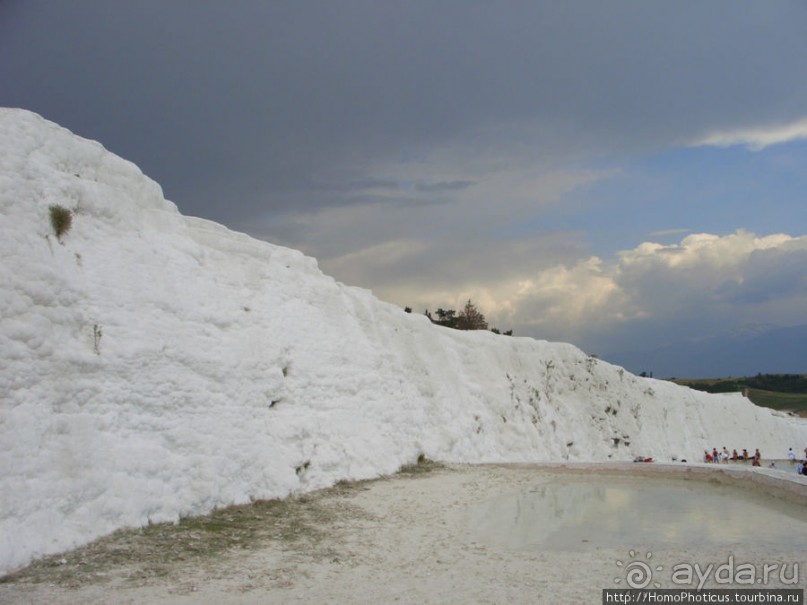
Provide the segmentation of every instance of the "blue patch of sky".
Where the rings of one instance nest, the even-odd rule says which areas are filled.
[[[724,235],[742,228],[761,236],[773,233],[785,233],[795,236],[807,234],[807,141],[797,141],[754,151],[741,147],[718,148],[714,147],[680,148],[644,156],[603,160],[586,167],[616,171],[616,175],[576,190],[537,217],[532,227],[541,231],[584,231],[592,253],[608,258],[619,250],[632,248],[645,240],[668,244],[680,241],[689,232],[705,232]],[[663,235],[656,232],[677,231]]]

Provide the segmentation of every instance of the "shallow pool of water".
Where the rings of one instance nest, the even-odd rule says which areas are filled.
[[[468,540],[514,549],[580,550],[595,547],[616,547],[640,544],[644,547],[715,547],[747,545],[799,550],[807,546],[807,506],[772,498],[755,491],[694,480],[594,476],[589,479],[557,478],[529,490],[504,495],[471,507],[468,516]]]

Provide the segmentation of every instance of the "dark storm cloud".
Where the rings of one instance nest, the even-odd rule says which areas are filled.
[[[805,69],[782,57],[807,56],[807,6],[801,3],[717,2],[706,3],[586,2],[294,2],[250,3],[89,0],[68,2],[10,0],[0,6],[0,103],[32,109],[136,162],[160,183],[184,212],[227,222],[256,214],[334,206],[356,199],[347,184],[384,175],[371,174],[370,165],[380,159],[393,162],[436,146],[456,145],[489,154],[494,146],[521,145],[532,153],[598,153],[607,149],[663,145],[671,138],[686,138],[748,119],[800,117],[807,91]],[[420,193],[453,191],[438,184],[419,186]]]
[[[761,321],[754,313],[803,323],[803,256],[760,254],[749,263],[745,289],[718,273],[678,272],[663,263],[673,252],[660,247],[649,256],[654,272],[603,257],[626,247],[640,216],[655,233],[678,227],[731,233],[739,216],[759,216],[739,207],[704,208],[704,216],[733,215],[702,228],[697,216],[681,217],[680,199],[653,203],[669,173],[631,175],[631,159],[646,157],[688,145],[745,145],[754,149],[804,136],[807,101],[807,3],[742,0],[647,2],[643,0],[483,2],[469,0],[234,2],[203,0],[0,0],[0,105],[31,109],[134,162],[159,183],[183,213],[205,217],[315,256],[337,279],[372,289],[391,302],[434,307],[481,296],[491,317],[522,334],[583,341],[599,330],[603,351],[607,340],[674,336],[686,325],[703,327],[701,318]],[[626,201],[584,195],[587,187],[633,176],[642,190]],[[790,207],[766,188],[766,208]],[[796,152],[790,172],[775,172],[777,182],[798,170],[802,157]],[[614,240],[609,251],[591,250],[593,240]],[[640,246],[629,257],[648,256]],[[673,174],[687,182],[691,173]]]
[[[460,191],[469,188],[476,184],[474,181],[452,181],[448,182],[428,183],[420,183],[415,185],[415,189],[419,191],[429,193],[453,191]]]

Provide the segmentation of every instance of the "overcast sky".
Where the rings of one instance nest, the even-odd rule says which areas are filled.
[[[138,164],[185,214],[204,217],[317,257],[323,270],[345,283],[372,289],[379,298],[416,310],[459,307],[471,297],[494,325],[521,335],[572,342],[592,353],[644,349],[753,324],[807,324],[807,2],[742,0],[682,1],[373,1],[43,0],[1,0],[0,5],[0,105],[30,109]]]

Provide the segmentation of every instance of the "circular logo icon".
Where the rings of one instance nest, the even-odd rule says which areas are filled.
[[[645,560],[636,560],[636,551],[630,549],[629,556],[634,560],[624,563],[620,560],[615,561],[617,566],[624,569],[624,578],[618,577],[614,579],[615,583],[619,584],[624,580],[629,588],[636,589],[642,589],[648,587],[653,581],[653,575],[654,571],[662,571],[663,567],[659,565],[654,568],[647,562],[652,558],[652,552],[647,552],[645,556]],[[653,582],[654,587],[659,588],[660,584],[657,582]]]

